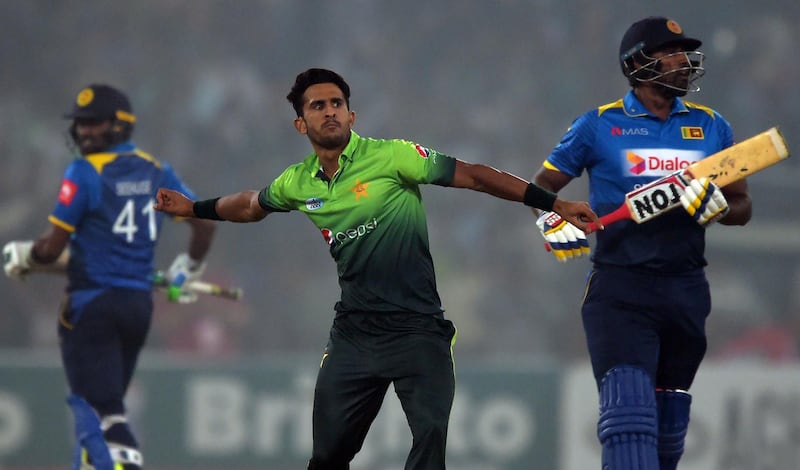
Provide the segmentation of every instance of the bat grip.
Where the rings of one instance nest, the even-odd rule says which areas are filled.
[[[612,212],[607,214],[600,217],[600,220],[603,226],[607,226],[612,223],[630,218],[630,211],[626,204],[624,204]],[[598,225],[593,222],[588,223],[589,232],[586,233],[593,233],[599,229]]]

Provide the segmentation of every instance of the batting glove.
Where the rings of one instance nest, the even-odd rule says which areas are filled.
[[[729,211],[729,206],[720,188],[715,184],[706,178],[692,179],[684,190],[684,194],[681,197],[681,202],[688,214],[694,218],[696,222],[702,226],[708,226],[726,215]]]
[[[10,278],[18,280],[23,280],[30,271],[32,262],[31,259],[31,253],[33,245],[33,241],[29,240],[23,241],[11,241],[5,244],[3,248],[3,258],[5,274]]]
[[[166,278],[169,282],[170,286],[167,290],[169,300],[174,302],[187,303],[195,302],[197,297],[195,293],[188,290],[184,287],[190,283],[200,279],[205,270],[206,263],[197,261],[193,259],[186,253],[180,253],[175,259],[169,268],[166,273]]]
[[[546,245],[551,253],[556,257],[559,262],[565,262],[571,259],[589,255],[591,251],[588,241],[584,232],[562,218],[556,212],[543,212],[538,218],[536,223],[546,241]]]

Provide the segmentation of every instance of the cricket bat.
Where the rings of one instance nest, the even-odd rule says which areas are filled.
[[[230,300],[238,301],[242,299],[243,295],[243,289],[239,287],[230,287],[210,282],[198,280],[188,282],[185,286],[190,291],[223,298]],[[156,271],[152,277],[153,285],[160,288],[168,289],[171,287],[163,271]]]
[[[243,289],[239,287],[226,286],[211,282],[196,280],[188,283],[183,287],[190,291],[235,301],[240,301],[243,296]],[[64,275],[66,272],[67,263],[69,258],[69,249],[65,249],[56,261],[50,264],[34,264],[28,269],[26,273],[44,273]],[[156,271],[151,277],[154,288],[170,289],[171,287],[163,271]],[[3,253],[4,263],[10,262],[12,257],[17,253],[4,247]]]
[[[763,132],[694,163],[688,167],[649,183],[626,194],[624,202],[619,208],[599,218],[604,226],[623,220],[630,219],[639,224],[659,216],[680,205],[680,197],[684,189],[692,179],[707,178],[720,187],[730,184],[778,163],[789,157],[788,146],[777,127],[773,127]],[[596,231],[598,227],[593,223],[589,223],[589,233]]]

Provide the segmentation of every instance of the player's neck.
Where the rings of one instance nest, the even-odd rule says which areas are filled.
[[[321,166],[324,173],[330,178],[335,174],[339,167],[339,157],[342,153],[339,151],[322,150],[321,152],[316,152]]]
[[[674,99],[674,97],[666,97],[653,87],[647,87],[642,86],[634,88],[634,93],[641,103],[653,114],[665,121],[669,116],[672,110]]]

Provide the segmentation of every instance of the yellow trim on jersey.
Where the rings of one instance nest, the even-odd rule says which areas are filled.
[[[84,156],[85,158],[95,169],[99,173],[101,173],[104,166],[112,161],[117,157],[118,153],[95,153]]]
[[[103,152],[101,153],[97,153],[86,155],[85,158],[95,169],[98,173],[102,173],[103,167],[111,162],[118,157],[120,153]],[[161,168],[161,163],[151,155],[136,148],[133,153],[135,155],[154,164],[157,168]]]
[[[598,117],[600,116],[606,111],[610,109],[619,108],[623,108],[624,106],[623,101],[624,100],[621,99],[617,100],[617,101],[603,105],[599,107],[598,108]]]
[[[49,222],[63,229],[68,232],[73,233],[75,232],[76,228],[73,226],[62,221],[58,219],[55,216],[51,215],[48,218]]]
[[[710,116],[715,119],[716,117],[714,112],[711,108],[696,103],[685,101],[684,102],[685,106],[688,108],[693,108],[704,111],[705,112]]]
[[[561,172],[561,170],[556,167],[549,162],[550,161],[545,160],[543,163],[543,167],[550,170]]]
[[[151,155],[150,154],[145,152],[138,149],[133,152],[138,156],[144,159],[153,163],[157,168],[161,168],[161,163]]]

